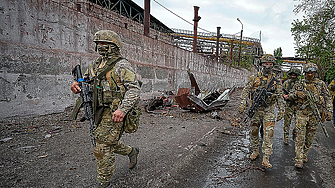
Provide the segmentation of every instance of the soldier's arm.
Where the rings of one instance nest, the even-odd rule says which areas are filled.
[[[119,78],[122,83],[127,90],[125,94],[121,104],[118,108],[118,110],[119,110],[125,114],[139,101],[140,93],[140,87],[138,81],[136,77],[136,74],[134,70],[129,62],[125,60],[121,61],[115,65],[115,73]]]
[[[279,82],[278,81],[276,91],[277,95],[276,99],[279,110],[285,111],[284,110],[284,100],[282,96],[283,96],[283,85]]]
[[[242,98],[241,103],[245,104],[247,100],[248,100],[250,95],[252,91],[254,76],[251,76],[248,81],[247,85],[243,88],[241,95],[241,100]]]
[[[327,106],[325,106],[328,111],[331,111],[332,109],[332,105],[331,96],[328,89],[327,88],[326,84],[324,83],[326,82],[321,81],[322,83],[322,90],[324,90],[320,93],[324,94],[321,96],[324,98],[325,104]]]

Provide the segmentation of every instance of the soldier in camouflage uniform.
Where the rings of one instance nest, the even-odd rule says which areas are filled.
[[[253,152],[250,156],[250,160],[255,160],[259,154],[259,129],[261,124],[263,124],[264,135],[262,147],[263,157],[262,165],[267,168],[273,168],[269,161],[269,157],[272,153],[273,138],[274,132],[274,128],[276,119],[275,108],[277,102],[279,110],[277,121],[281,120],[284,115],[284,105],[283,96],[282,85],[280,81],[275,81],[272,87],[267,90],[273,93],[270,97],[267,98],[266,102],[268,105],[268,107],[259,107],[257,112],[254,115],[251,120],[250,141]],[[272,70],[275,62],[274,56],[269,54],[265,54],[261,59],[261,63],[263,67],[262,71],[250,77],[248,82],[246,86],[243,90],[241,96],[242,99],[241,104],[238,109],[240,113],[244,112],[246,108],[247,102],[251,97],[254,94],[260,89],[266,87],[270,81],[272,77],[276,77]]]
[[[295,116],[296,108],[296,103],[295,105],[294,101],[286,100],[285,110],[284,121],[284,125],[283,129],[284,131],[284,144],[288,145],[289,137],[290,126],[293,116]],[[283,88],[285,88],[287,92],[291,92],[290,91],[298,80],[299,78],[297,77],[301,75],[301,71],[297,68],[292,68],[287,72],[289,79],[284,82],[283,84]],[[293,140],[295,137],[295,128],[293,131]],[[284,94],[284,99],[288,94],[289,93]]]
[[[137,163],[137,157],[140,150],[136,147],[131,147],[123,143],[120,139],[124,131],[123,120],[128,111],[139,103],[140,87],[134,70],[129,62],[123,58],[120,52],[121,46],[121,39],[115,32],[107,30],[101,30],[94,34],[94,41],[96,44],[96,49],[100,56],[96,61],[92,63],[86,72],[84,78],[89,80],[100,75],[102,76],[95,87],[97,88],[94,92],[93,96],[97,96],[96,103],[93,107],[95,109],[95,118],[100,117],[100,120],[96,124],[97,128],[93,133],[95,138],[96,144],[94,148],[94,154],[96,158],[98,175],[97,178],[98,183],[97,187],[107,187],[115,170],[115,153],[128,156],[130,160],[129,167],[131,169],[135,167]],[[80,93],[80,88],[75,80],[71,85],[71,90],[75,93]]]
[[[314,138],[319,122],[316,118],[310,105],[307,99],[308,92],[315,96],[318,109],[324,109],[326,110],[327,121],[331,121],[332,117],[331,111],[332,105],[330,101],[330,95],[325,83],[321,80],[314,78],[318,68],[316,64],[312,63],[308,63],[304,66],[305,77],[306,78],[296,83],[293,88],[290,92],[286,99],[294,100],[297,104],[296,119],[295,124],[296,132],[295,151],[296,153],[295,162],[296,160],[295,167],[299,168],[303,168],[303,163],[308,161],[307,157],[309,149],[311,149]],[[321,114],[324,110],[320,110]]]
[[[335,77],[329,85],[328,88],[332,97],[333,111],[333,125],[335,129],[335,108],[334,110],[335,106]]]

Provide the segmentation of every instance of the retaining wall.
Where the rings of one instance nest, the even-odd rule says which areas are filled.
[[[176,93],[179,87],[191,87],[187,72],[188,68],[194,74],[200,89],[223,88],[228,88],[234,85],[238,87],[244,86],[250,74],[250,71],[234,69],[192,52],[173,46],[171,37],[150,29],[150,37],[143,36],[143,25],[137,23],[115,13],[84,0],[63,1],[39,0],[0,0],[0,18],[1,22],[0,31],[0,59],[0,119],[15,116],[26,116],[53,113],[62,111],[67,107],[73,105],[77,95],[72,94],[69,88],[72,81],[71,70],[77,64],[81,64],[84,71],[98,55],[94,50],[95,45],[92,41],[95,32],[102,29],[108,29],[117,32],[123,40],[123,46],[122,53],[133,65],[143,83],[142,90],[142,99],[146,99],[168,90]]]

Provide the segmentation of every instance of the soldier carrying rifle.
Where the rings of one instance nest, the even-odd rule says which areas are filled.
[[[297,168],[303,168],[303,163],[308,161],[307,156],[308,152],[311,148],[318,125],[326,120],[331,122],[332,118],[332,114],[331,109],[332,108],[330,95],[325,83],[321,80],[314,77],[318,69],[317,65],[313,63],[307,63],[304,67],[305,79],[302,80],[296,83],[293,88],[287,96],[283,96],[288,100],[292,100],[296,102],[297,106],[295,126],[296,131],[295,150],[296,154],[295,161],[296,161],[295,166]],[[326,136],[328,134],[323,126]]]
[[[241,95],[242,101],[239,107],[238,112],[243,113],[246,109],[248,102],[252,103],[246,114],[251,118],[250,133],[250,139],[251,145],[253,152],[250,156],[250,160],[255,160],[259,154],[259,133],[260,125],[264,124],[263,125],[264,132],[262,148],[263,158],[262,165],[267,168],[273,168],[269,161],[269,157],[272,153],[273,137],[274,133],[274,129],[276,118],[275,107],[277,102],[279,110],[277,121],[281,120],[284,115],[284,106],[282,86],[280,81],[276,79],[276,75],[273,72],[273,67],[276,59],[273,55],[267,54],[261,58],[262,71],[250,77],[247,84],[243,90]]]
[[[286,100],[285,110],[284,121],[284,128],[283,126],[284,134],[284,144],[287,145],[288,145],[289,141],[289,135],[290,127],[293,116],[296,118],[295,114],[296,110],[296,105],[295,101],[291,100]],[[289,79],[283,83],[284,99],[286,95],[287,96],[292,89],[295,84],[295,83],[299,81],[299,78],[298,78],[301,74],[301,73],[300,69],[294,67],[290,69],[287,74],[288,74]],[[295,133],[295,129],[293,129],[293,138],[294,140],[296,135]]]
[[[120,139],[124,132],[134,132],[138,129],[132,126],[137,125],[140,113],[140,109],[138,105],[140,98],[140,84],[137,79],[135,71],[132,66],[121,54],[121,48],[122,44],[121,39],[117,33],[109,30],[100,30],[94,34],[94,41],[96,45],[95,49],[100,55],[97,60],[92,63],[81,79],[80,68],[76,68],[74,72],[76,76],[76,80],[71,85],[71,89],[74,94],[83,92],[85,84],[83,80],[94,80],[88,83],[92,86],[92,97],[92,101],[82,99],[84,103],[88,103],[92,105],[92,109],[86,115],[92,125],[92,116],[94,116],[94,126],[91,132],[94,137],[92,140],[94,147],[94,154],[97,164],[97,170],[98,174],[96,187],[104,188],[108,186],[115,170],[115,153],[129,157],[129,169],[133,169],[137,163],[137,157],[139,153],[139,148],[125,145]],[[85,104],[85,110],[89,109]]]

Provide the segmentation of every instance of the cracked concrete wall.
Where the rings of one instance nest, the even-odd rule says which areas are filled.
[[[236,85],[242,88],[250,74],[248,71],[234,69],[218,63],[197,54],[172,46],[172,38],[151,29],[149,37],[143,36],[143,26],[133,21],[102,8],[85,0],[59,1],[45,0],[0,0],[0,18],[1,22],[0,31],[0,59],[0,120],[12,116],[26,116],[48,114],[62,111],[67,107],[73,105],[77,96],[71,93],[69,86],[72,81],[71,70],[76,64],[82,64],[83,72],[98,55],[94,50],[95,45],[92,41],[94,33],[101,29],[110,29],[120,34],[123,42],[123,54],[133,65],[143,83],[142,92],[142,98],[144,99],[168,90],[176,92],[179,87],[190,87],[190,82],[186,71],[190,69],[195,76],[201,89],[217,87],[227,88]]]

